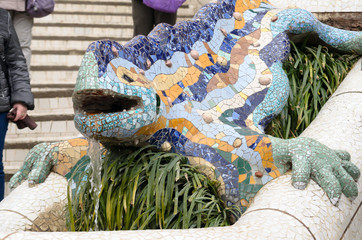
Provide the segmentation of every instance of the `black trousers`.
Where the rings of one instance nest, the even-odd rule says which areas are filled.
[[[147,6],[142,3],[142,0],[132,0],[132,11],[134,26],[134,36],[139,35],[143,35],[147,36],[148,34],[157,24],[162,23],[167,23],[171,25],[173,25],[176,23],[176,19],[177,13],[167,13],[155,10]]]

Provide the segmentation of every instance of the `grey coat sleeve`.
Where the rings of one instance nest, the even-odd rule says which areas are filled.
[[[11,20],[10,15],[8,18],[9,33],[7,41],[5,48],[5,55],[8,69],[9,73],[9,82],[11,90],[11,103],[12,107],[15,103],[22,103],[26,105],[29,110],[34,110],[34,99],[33,95],[31,91],[29,75],[27,67],[25,58],[22,51],[18,38]]]

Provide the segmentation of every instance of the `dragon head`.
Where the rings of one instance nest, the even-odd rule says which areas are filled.
[[[122,59],[116,58],[117,54],[117,43],[110,41],[96,42],[98,49],[102,48],[110,54],[114,54],[116,56],[108,56],[97,59],[91,45],[88,49],[82,61],[78,75],[77,81],[73,95],[73,104],[75,112],[75,126],[84,136],[96,139],[105,144],[133,144],[145,140],[141,137],[133,134],[144,126],[152,123],[156,120],[159,101],[157,101],[157,95],[152,87],[152,83],[145,77],[142,69],[128,69],[122,66]]]

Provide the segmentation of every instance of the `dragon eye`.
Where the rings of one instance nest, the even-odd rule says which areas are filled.
[[[159,96],[160,95],[156,94],[156,113],[158,116],[160,109],[161,101]]]
[[[130,83],[134,82],[134,80],[132,78],[125,74],[123,74],[122,78],[125,80]]]

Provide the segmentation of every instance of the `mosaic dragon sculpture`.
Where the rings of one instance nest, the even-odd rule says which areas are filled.
[[[266,1],[224,0],[214,4],[209,4],[200,9],[191,21],[178,22],[175,26],[160,24],[147,36],[137,36],[123,46],[111,40],[96,41],[90,45],[83,58],[73,96],[76,128],[86,137],[97,139],[106,147],[112,145],[126,146],[131,145],[153,144],[162,150],[176,152],[186,156],[193,165],[209,166],[222,183],[221,191],[227,200],[227,204],[240,204],[245,210],[259,189],[266,183],[291,169],[293,186],[304,190],[310,178],[316,181],[325,191],[333,204],[337,204],[342,193],[352,199],[357,196],[358,190],[355,182],[360,176],[360,170],[349,161],[350,155],[345,151],[331,149],[312,139],[298,138],[287,140],[278,139],[264,134],[264,128],[271,119],[279,113],[287,101],[289,90],[288,79],[282,68],[282,62],[288,57],[290,46],[288,34],[316,33],[325,44],[344,51],[362,53],[362,33],[336,29],[321,23],[305,10],[290,8],[277,10]],[[88,139],[78,138],[60,142],[39,144],[30,151],[23,166],[10,181],[11,187],[16,187],[24,178],[34,183],[43,182],[50,170],[66,175],[82,156],[87,153]]]

